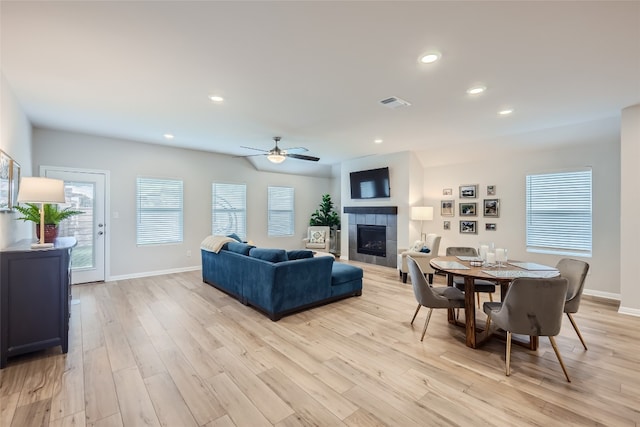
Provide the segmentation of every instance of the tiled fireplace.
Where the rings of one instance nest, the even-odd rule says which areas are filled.
[[[397,206],[380,206],[378,207],[344,207],[344,213],[348,214],[349,259],[383,266],[396,267],[397,259]]]

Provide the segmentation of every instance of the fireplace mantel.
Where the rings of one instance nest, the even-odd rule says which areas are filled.
[[[344,213],[349,214],[369,214],[392,215],[397,215],[398,206],[373,206],[361,207],[344,207],[343,209]]]

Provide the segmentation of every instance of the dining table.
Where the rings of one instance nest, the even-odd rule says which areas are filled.
[[[448,310],[448,323],[466,327],[466,346],[477,349],[489,336],[489,332],[476,323],[476,307],[474,297],[474,279],[481,279],[495,282],[500,288],[501,300],[504,300],[509,284],[515,279],[520,277],[533,278],[546,278],[559,276],[558,270],[553,267],[531,262],[509,261],[499,266],[495,264],[488,264],[477,257],[457,256],[434,257],[430,262],[431,266],[438,272],[444,273],[447,278],[447,286],[453,286],[453,280],[455,276],[464,277],[465,310],[465,324],[458,321],[453,308]],[[517,338],[513,342],[522,345],[532,350],[536,350],[538,346],[538,337],[530,336],[527,342]]]

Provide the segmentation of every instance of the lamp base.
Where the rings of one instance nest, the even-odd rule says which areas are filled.
[[[31,246],[32,249],[42,249],[53,248],[55,244],[51,243],[32,243]]]

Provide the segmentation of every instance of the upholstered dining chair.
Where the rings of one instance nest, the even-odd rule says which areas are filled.
[[[506,375],[510,375],[511,340],[513,333],[532,336],[548,336],[552,346],[568,382],[571,382],[555,341],[554,337],[559,334],[562,323],[562,317],[568,286],[568,279],[561,277],[545,279],[517,278],[509,286],[503,302],[485,302],[483,308],[488,317],[486,327],[487,333],[490,333],[491,324],[506,331],[507,335],[505,363]]]
[[[480,293],[488,293],[490,301],[493,301],[493,294],[496,290],[496,284],[490,281],[481,279],[474,279],[474,291],[476,294],[478,307],[480,307]],[[470,256],[477,257],[478,255],[476,249],[471,247],[448,247],[446,250],[446,256]],[[454,276],[453,281],[455,287],[461,290],[465,289],[464,278],[460,276]]]
[[[418,264],[423,273],[427,274],[429,283],[433,283],[433,274],[436,272],[430,264],[431,259],[438,257],[441,236],[434,234],[427,234],[427,235],[423,245],[430,249],[430,253],[425,253],[409,249],[398,249],[397,268],[403,283],[407,283],[407,277],[409,272],[407,260],[407,256],[412,256]]]
[[[421,341],[423,341],[429,322],[432,312],[434,308],[464,308],[464,293],[454,287],[444,286],[446,287],[434,287],[428,282],[416,260],[411,256],[407,256],[407,264],[411,275],[414,294],[418,304],[417,308],[411,321],[412,326],[421,307],[428,307],[429,309],[421,336]]]
[[[567,279],[569,283],[564,310],[568,317],[583,346],[586,351],[587,349],[586,344],[572,315],[578,311],[586,277],[589,269],[589,264],[583,261],[565,258],[559,261],[556,266],[561,276]]]

